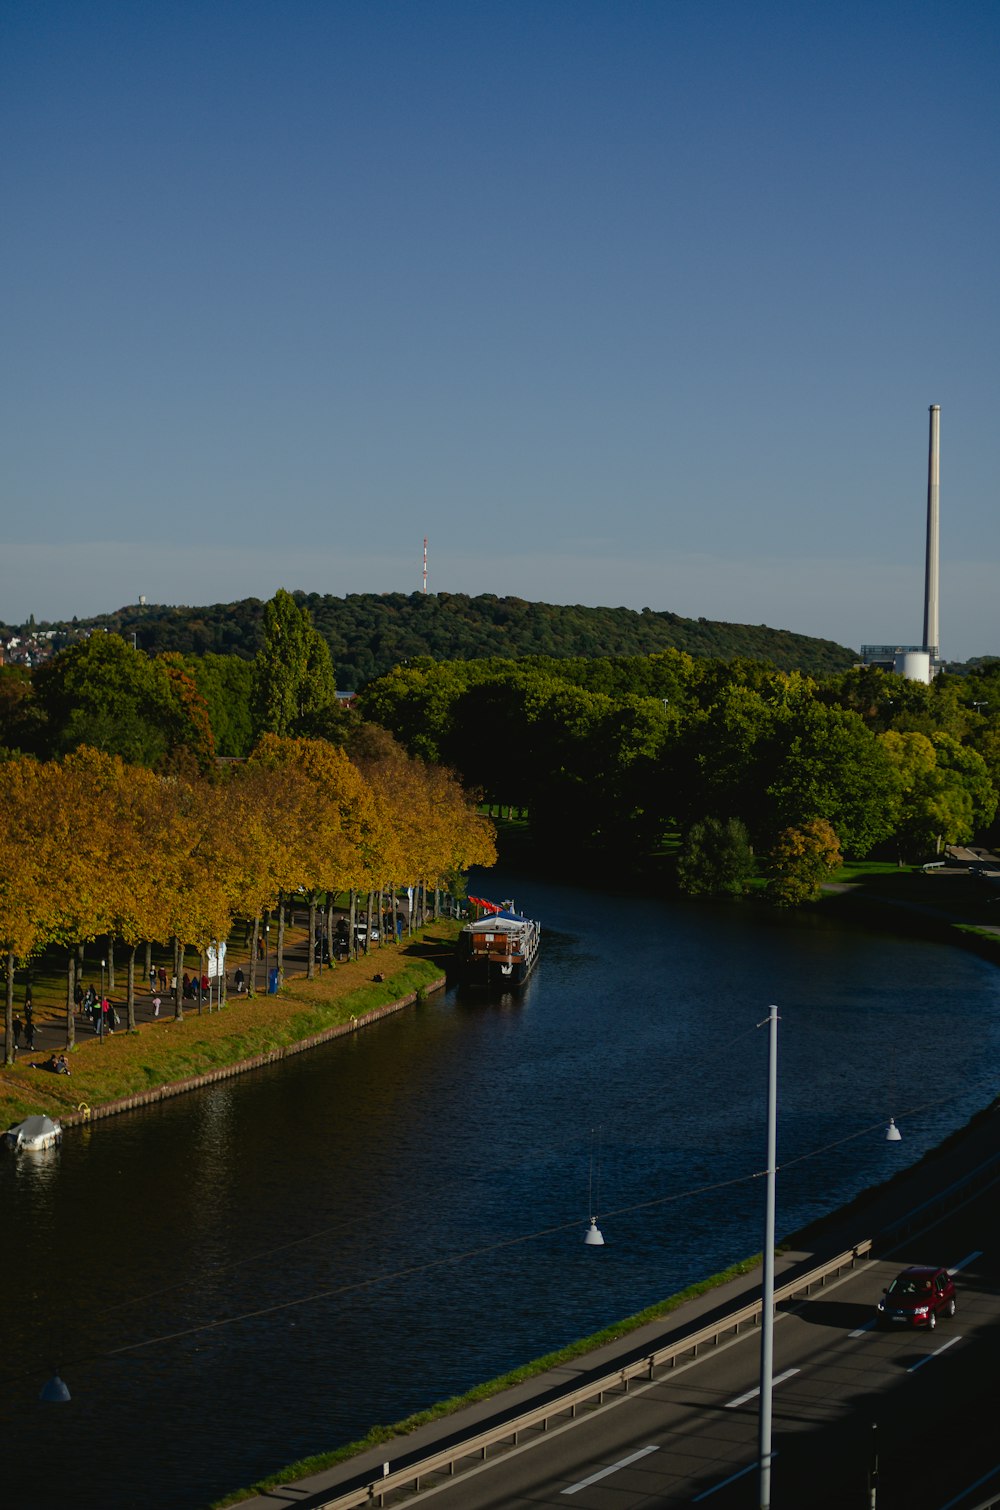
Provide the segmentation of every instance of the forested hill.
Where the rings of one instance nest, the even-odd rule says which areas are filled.
[[[848,669],[857,659],[852,651],[836,643],[783,630],[682,617],[669,612],[534,603],[516,598],[442,593],[326,595],[295,593],[295,599],[309,609],[314,623],[329,643],[339,688],[356,689],[405,660],[426,655],[442,660],[466,660],[497,656],[598,657],[644,655],[674,647],[696,656],[728,659],[743,657],[769,662],[779,669],[821,675]],[[252,658],[260,643],[263,603],[256,598],[205,607],[130,606],[97,618],[48,627],[74,632],[98,627],[116,631],[148,651],[212,652]]]

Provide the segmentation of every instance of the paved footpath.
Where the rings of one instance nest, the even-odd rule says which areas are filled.
[[[23,1031],[17,1062],[36,1061],[40,1064],[54,1052],[61,1053],[66,1049],[66,1010],[46,1005],[35,1011],[34,1047],[27,1049]],[[150,990],[144,968],[144,952],[137,959],[134,989],[134,1011],[137,1025],[172,1020],[174,1015],[173,999],[169,991]],[[283,977],[307,974],[307,919],[287,925],[283,961]],[[228,996],[236,995],[233,979],[237,967],[241,967],[248,984],[251,978],[250,944],[237,945],[230,941],[226,954]],[[115,990],[106,992],[118,1015],[120,1032],[126,1028],[127,965],[118,962]],[[99,1036],[88,1013],[78,1012],[75,1018],[76,1043],[84,1044]],[[263,995],[268,971],[275,966],[275,954],[272,947],[265,958],[259,957],[256,967],[256,992]],[[91,983],[98,994],[101,986],[100,967],[89,962],[82,979],[84,990]],[[213,982],[211,1008],[207,1000],[201,1006],[203,1012],[217,1009],[217,982]],[[200,1015],[196,1000],[183,1001],[185,1016]],[[197,964],[189,957],[186,968],[190,976]],[[15,1003],[15,1013],[24,1017],[23,1003]],[[157,997],[160,1001],[159,1011],[154,1007]]]

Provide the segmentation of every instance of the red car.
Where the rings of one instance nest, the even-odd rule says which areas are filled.
[[[957,1308],[955,1285],[948,1269],[923,1266],[915,1266],[902,1271],[883,1293],[877,1307],[877,1320],[884,1325],[935,1328],[939,1313],[953,1318]]]

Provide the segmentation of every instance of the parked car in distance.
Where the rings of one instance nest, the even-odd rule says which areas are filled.
[[[951,1318],[956,1314],[957,1304],[954,1282],[948,1269],[925,1266],[913,1266],[901,1272],[887,1288],[877,1306],[877,1321],[884,1325],[935,1328],[939,1313]]]

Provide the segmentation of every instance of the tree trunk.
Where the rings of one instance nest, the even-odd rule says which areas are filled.
[[[199,971],[197,989],[198,1015],[202,1015],[202,981],[205,975],[205,954],[203,949],[199,951]]]
[[[8,951],[6,958],[5,1034],[5,1042],[4,1065],[14,1065],[15,1059],[15,1051],[13,1033],[14,1005],[14,986],[15,958],[13,953]]]
[[[68,949],[67,973],[67,1005],[65,1045],[67,1049],[73,1048],[75,1041],[75,1004],[76,962],[74,949]]]
[[[138,945],[133,945],[130,950],[128,958],[127,997],[127,1027],[130,1032],[136,1030],[135,1009],[135,961]]]
[[[107,963],[108,979],[107,981],[109,997],[114,994],[115,988],[115,971],[114,948],[115,940],[113,934],[109,933],[107,939]]]
[[[390,888],[390,903],[391,913],[392,935],[391,943],[396,944],[398,939],[397,916],[397,895],[394,882]]]
[[[349,946],[348,955],[351,960],[356,959],[356,938],[355,934],[356,922],[356,910],[357,892],[352,888],[349,893]]]
[[[257,975],[257,952],[260,933],[260,916],[255,914],[252,931],[250,957],[248,964],[248,995],[252,998],[256,995]]]
[[[332,968],[334,961],[333,943],[334,939],[334,894],[328,891],[326,895],[326,936],[330,952],[330,963]]]
[[[276,955],[276,967],[278,971],[279,984],[283,978],[284,956],[284,939],[286,916],[286,902],[284,893],[279,893],[278,904],[278,925]]]
[[[366,905],[366,933],[364,951],[366,955],[370,952],[372,930],[373,908],[374,893],[369,890],[367,894]]]
[[[309,891],[307,965],[307,979],[312,980],[315,975],[316,941],[316,919],[317,913],[315,888]]]
[[[145,952],[144,969],[145,971],[144,980],[148,981],[152,964],[152,946],[151,941],[146,941],[145,946]]]
[[[174,982],[174,1018],[179,1021],[183,1020],[184,1014],[182,991],[182,977],[184,966],[185,946],[175,937],[173,941],[173,948],[174,968],[173,972]]]

